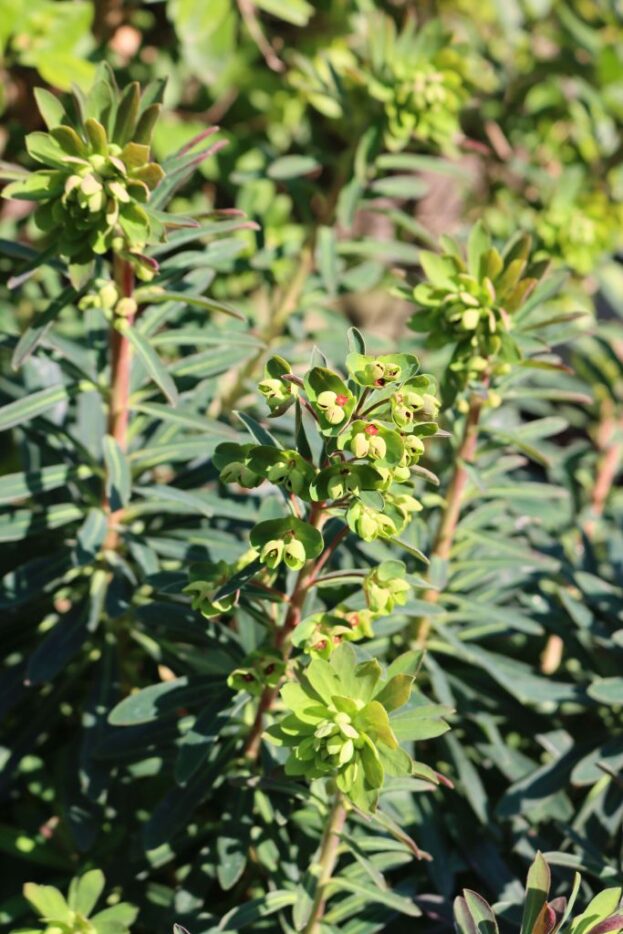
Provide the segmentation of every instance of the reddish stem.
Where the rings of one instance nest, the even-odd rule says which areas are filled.
[[[107,426],[107,431],[116,441],[123,452],[127,451],[127,437],[129,418],[129,403],[132,353],[132,346],[127,336],[121,333],[113,326],[110,330],[109,340],[110,358],[110,393]],[[114,261],[114,273],[115,281],[121,297],[132,297],[134,289],[134,273],[130,263],[115,254]],[[105,544],[106,549],[115,549],[118,544],[118,533],[116,528],[120,511],[109,513],[109,530]],[[126,319],[131,327],[134,321],[134,314]],[[104,498],[104,504],[107,509],[109,505]]]
[[[123,451],[127,450],[127,432],[129,417],[129,399],[131,368],[132,345],[126,336],[113,327],[110,331],[111,390],[108,417],[108,433],[113,436]],[[126,261],[115,256],[114,267],[116,284],[122,297],[131,297],[134,289],[134,274],[131,265]],[[132,326],[134,316],[128,316],[128,323]]]
[[[603,407],[602,416],[596,439],[599,455],[591,501],[591,512],[584,526],[584,530],[590,538],[594,535],[598,521],[603,514],[608,497],[615,482],[623,459],[623,442],[617,439],[617,434],[623,426],[623,421],[618,421],[613,413],[611,404]]]
[[[445,561],[449,559],[462,509],[465,491],[468,481],[468,466],[474,461],[478,441],[479,425],[484,398],[478,395],[473,395],[470,401],[461,444],[457,454],[454,470],[446,498],[446,504],[430,556]],[[418,632],[418,645],[424,648],[431,629],[431,617],[423,617],[420,622]],[[423,601],[435,605],[439,598],[439,591],[431,588],[423,594]]]

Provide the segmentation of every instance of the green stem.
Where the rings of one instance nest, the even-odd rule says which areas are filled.
[[[333,876],[337,862],[340,843],[340,838],[345,822],[347,814],[341,793],[337,792],[328,816],[320,846],[316,865],[317,871],[317,879],[314,897],[308,921],[301,934],[318,934],[325,911],[327,896],[327,887]]]

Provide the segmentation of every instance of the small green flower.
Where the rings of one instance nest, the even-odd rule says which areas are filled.
[[[391,560],[384,562],[376,568],[369,572],[364,581],[364,591],[369,608],[373,613],[382,614],[389,614],[397,606],[405,606],[412,587],[404,578],[406,571],[405,565],[399,561]]]
[[[373,636],[372,614],[368,609],[354,610],[340,604],[328,612],[317,613],[304,619],[295,629],[292,639],[294,645],[301,648],[313,657],[328,658],[341,642],[356,642]]]
[[[285,543],[284,556],[284,560],[287,566],[293,570],[298,570],[302,568],[307,558],[305,548],[302,542],[293,537]]]
[[[319,556],[323,547],[323,539],[321,533],[312,525],[296,518],[289,518],[267,520],[255,526],[250,535],[251,545],[258,551],[260,560],[271,570],[277,569],[283,562],[290,570],[300,570],[308,560]]]
[[[412,138],[427,141],[445,152],[454,153],[461,133],[460,115],[477,86],[492,86],[492,73],[486,62],[471,51],[467,46],[454,42],[439,19],[430,21],[416,32],[410,23],[399,36],[392,21],[383,16],[375,31],[383,32],[388,47],[380,62],[366,78],[370,94],[383,104],[385,116],[384,139],[388,150],[393,151],[404,149]]]
[[[390,538],[398,532],[395,522],[389,516],[380,511],[376,510],[360,501],[356,501],[349,508],[346,516],[349,527],[363,540],[367,542],[374,541],[378,538]]]
[[[402,437],[404,448],[404,464],[409,466],[416,463],[425,452],[425,447],[423,441],[419,436],[411,434],[412,435],[403,435]]]
[[[355,464],[339,460],[323,470],[319,472],[312,488],[312,495],[315,500],[340,500],[360,495],[361,491],[380,489],[384,484],[380,470],[367,464]]]
[[[79,304],[80,310],[86,310],[90,308],[97,308],[107,311],[112,311],[119,301],[120,297],[119,291],[115,283],[109,279],[98,278],[94,280],[92,289],[80,299]]]
[[[285,548],[285,543],[280,539],[273,539],[265,543],[262,547],[260,553],[260,560],[270,568],[271,570],[277,568],[283,559]]]
[[[228,612],[236,605],[236,592],[218,600],[214,600],[214,596],[231,578],[237,569],[224,561],[220,561],[214,564],[203,563],[192,566],[190,572],[191,582],[184,588],[184,592],[191,594],[191,605],[194,610],[198,610],[205,618],[212,618]]]
[[[349,399],[348,395],[344,393],[337,393],[330,390],[326,390],[318,395],[316,402],[317,406],[323,413],[328,422],[332,425],[339,425],[347,418],[346,414],[345,407]]]
[[[264,477],[249,465],[250,458],[257,446],[252,445],[241,445],[229,442],[225,442],[216,447],[213,457],[214,464],[220,471],[219,477],[223,483],[236,483],[245,488],[252,488],[257,486],[263,481]]]
[[[247,462],[249,468],[259,475],[263,475],[270,482],[283,487],[288,491],[304,499],[310,499],[310,488],[314,481],[316,474],[315,468],[295,450],[281,450],[277,448],[262,445],[252,449]]]
[[[401,462],[404,452],[403,442],[398,432],[379,421],[373,421],[355,420],[338,439],[338,447],[350,451],[357,459],[370,459],[376,466],[396,466]]]
[[[391,503],[402,516],[406,525],[415,513],[422,511],[423,507],[419,500],[418,500],[410,494],[404,493],[391,493],[386,495],[386,500]]]
[[[359,431],[353,434],[350,444],[351,451],[358,458],[384,459],[387,452],[387,444],[380,432],[379,427],[373,423],[369,423]]]
[[[279,684],[285,672],[286,666],[282,656],[271,650],[266,651],[260,648],[248,655],[244,660],[244,664],[230,673],[227,680],[228,686],[235,691],[245,691],[254,696],[259,696],[266,687],[274,688]]]
[[[292,381],[282,378],[291,374],[291,368],[287,361],[279,356],[273,356],[267,361],[264,371],[264,378],[258,383],[258,389],[265,399],[272,415],[281,415],[294,402],[298,394],[298,388]]]
[[[438,416],[440,402],[431,392],[419,391],[414,384],[406,384],[391,397],[392,417],[397,427],[403,430],[409,430],[419,421],[435,421]]]
[[[314,367],[304,376],[304,384],[308,399],[317,416],[321,431],[324,435],[333,436],[339,434],[350,418],[354,410],[356,403],[355,397],[341,378],[337,374],[325,367]]]
[[[227,679],[227,685],[235,692],[245,691],[253,696],[258,696],[262,693],[264,686],[258,672],[251,668],[247,667],[240,667],[231,672]]]
[[[364,387],[380,389],[408,378],[411,373],[417,372],[418,362],[415,356],[408,354],[402,354],[384,355],[375,357],[357,353],[349,353],[346,359],[346,366],[354,381],[359,385]]]

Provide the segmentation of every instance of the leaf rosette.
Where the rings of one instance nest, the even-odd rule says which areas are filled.
[[[290,750],[285,766],[286,774],[308,778],[332,778],[339,789],[358,807],[367,812],[374,811],[387,776],[398,777],[411,775],[415,764],[408,752],[402,748],[392,726],[391,716],[410,701],[414,680],[412,675],[399,673],[384,677],[380,664],[375,660],[358,662],[351,646],[341,643],[328,659],[314,658],[295,682],[288,682],[281,690],[281,699],[289,712],[279,723],[267,729],[267,739]]]
[[[32,159],[43,167],[7,186],[2,196],[37,202],[34,219],[58,255],[77,265],[90,265],[94,254],[102,255],[112,250],[131,261],[139,277],[147,279],[153,275],[153,266],[141,256],[146,245],[160,240],[165,232],[163,226],[148,206],[150,194],[165,176],[162,168],[150,159],[151,135],[160,111],[163,85],[157,82],[142,94],[138,83],[132,82],[120,93],[110,67],[101,64],[92,87],[85,97],[74,95],[73,108],[66,111],[56,97],[41,88],[37,92],[37,103],[47,126],[47,132],[33,132],[26,137],[26,147]]]

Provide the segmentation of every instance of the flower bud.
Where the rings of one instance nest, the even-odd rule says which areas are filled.
[[[271,569],[275,569],[281,562],[283,558],[285,546],[283,540],[271,540],[262,547],[260,554],[260,560]]]
[[[285,545],[284,554],[284,559],[287,566],[293,570],[300,570],[305,563],[306,557],[304,546],[301,542],[293,538]]]
[[[263,688],[262,682],[256,673],[248,668],[239,668],[231,672],[227,679],[227,684],[232,690],[239,691],[246,691],[255,696],[259,695]]]
[[[131,317],[136,314],[138,306],[136,301],[130,297],[122,297],[117,303],[114,308],[115,314],[121,317]]]
[[[370,450],[370,440],[363,432],[359,432],[353,436],[350,447],[356,458],[363,458],[367,456]]]
[[[346,415],[344,407],[348,401],[348,397],[343,394],[337,394],[330,390],[325,390],[317,396],[317,404],[324,416],[330,424],[337,425],[344,421]]]

